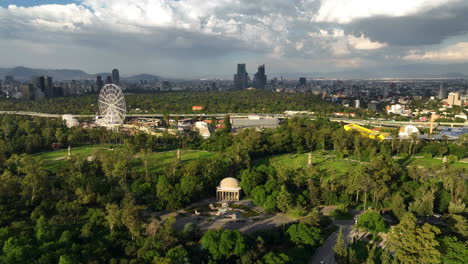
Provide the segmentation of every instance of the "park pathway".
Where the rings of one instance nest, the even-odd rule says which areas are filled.
[[[336,231],[331,235],[329,236],[322,246],[317,249],[308,264],[336,264],[333,248],[336,242],[338,233],[340,231]],[[333,223],[339,227],[343,227],[343,237],[348,238],[354,224],[354,220],[335,220]]]

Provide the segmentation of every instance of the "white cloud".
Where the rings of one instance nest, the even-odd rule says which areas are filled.
[[[105,54],[115,54],[114,59],[126,54],[128,61],[134,59],[133,65],[143,64],[147,60],[151,61],[150,65],[156,64],[162,61],[174,61],[181,62],[192,59],[195,66],[197,61],[211,62],[243,60],[258,63],[266,63],[270,60],[284,61],[282,65],[288,65],[285,61],[299,61],[298,69],[311,65],[322,71],[324,67],[357,67],[370,61],[385,58],[382,53],[396,51],[389,40],[371,41],[377,39],[369,30],[350,29],[344,24],[358,19],[377,15],[392,16],[405,16],[456,0],[385,0],[255,0],[81,0],[81,4],[55,5],[46,5],[30,7],[10,6],[6,8],[0,8],[0,42],[18,41],[24,44],[16,48],[10,44],[11,50],[20,54],[30,47],[44,47],[50,51],[57,50],[55,57],[71,58],[66,54],[58,54],[74,47],[76,55],[84,50],[95,57]],[[10,57],[9,61],[17,60],[21,64],[28,64],[23,56]],[[401,59],[402,52],[406,52],[406,48],[392,53],[393,58]],[[35,43],[29,46],[25,43]]]
[[[407,55],[402,58],[410,61],[418,61],[441,62],[457,62],[468,61],[468,42],[461,42],[456,44],[448,46],[439,50],[426,52],[419,50],[411,50]]]
[[[360,37],[356,37],[352,35],[348,35],[348,41],[355,49],[360,50],[373,50],[383,48],[387,46],[387,44],[386,43],[374,42],[367,38],[362,35]]]
[[[14,5],[11,5],[6,8],[0,8],[0,27],[3,23],[4,26],[10,25],[16,27],[21,26],[31,26],[37,28],[38,30],[65,31],[73,31],[84,25],[89,25],[95,22],[94,19],[94,15],[91,11],[84,7],[73,4],[67,5],[47,5],[28,7],[18,7]]]
[[[349,35],[345,34],[344,30],[338,29],[336,28],[330,31],[322,30],[318,32],[309,33],[310,37],[319,41],[323,46],[329,46],[331,50],[333,55],[340,57],[341,56],[346,56],[352,53],[351,49],[364,51],[369,50],[374,50],[386,47],[388,45],[385,43],[373,42],[369,39],[362,35],[360,37],[356,37],[353,35]]]
[[[384,16],[392,16],[396,17],[401,16],[405,16],[425,11],[429,9],[453,2],[459,2],[459,0],[321,0],[321,5],[318,13],[314,16],[314,20],[318,22],[327,22],[348,23],[356,19],[364,18],[381,15]]]

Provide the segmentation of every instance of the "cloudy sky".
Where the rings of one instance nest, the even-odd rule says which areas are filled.
[[[250,73],[257,65],[265,63],[269,72],[325,72],[419,63],[453,63],[468,62],[468,1],[462,0],[123,0],[0,0],[0,67],[24,66],[42,68],[67,68],[82,69],[90,73],[108,71],[117,66],[124,75],[139,73],[150,73],[174,77],[188,77],[233,74],[238,62],[246,62]]]

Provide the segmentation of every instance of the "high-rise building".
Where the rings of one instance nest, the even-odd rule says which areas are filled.
[[[244,64],[238,64],[237,67],[237,74],[234,75],[234,89],[237,90],[242,90],[247,88],[248,86],[249,79],[248,74],[246,71],[246,65]]]
[[[107,76],[106,80],[106,84],[112,84],[113,83],[112,76]]]
[[[307,84],[306,78],[304,77],[300,77],[299,80],[299,86],[301,87],[305,87]]]
[[[118,85],[120,82],[119,72],[118,69],[113,69],[112,72],[112,80],[114,84]]]
[[[443,99],[447,98],[447,88],[445,87],[444,86],[442,82],[441,81],[438,95],[439,100],[443,100]]]
[[[97,76],[96,79],[96,85],[97,91],[95,92],[99,92],[102,88],[104,85],[104,83],[102,79],[102,76]]]
[[[257,73],[255,73],[253,82],[253,86],[258,89],[265,89],[265,88],[267,81],[267,77],[265,74],[265,65],[263,64],[258,67],[258,69]]]
[[[355,101],[355,108],[360,108],[360,100],[358,99],[356,100]]]
[[[34,86],[31,84],[20,85],[20,90],[22,94],[22,99],[27,100],[33,100],[34,98]]]
[[[390,92],[390,86],[386,85],[383,87],[383,89],[382,94],[383,98],[387,98],[389,96]]]
[[[446,104],[453,106],[451,105],[463,106],[464,104],[463,100],[461,99],[461,95],[460,93],[456,93],[450,92],[447,98],[448,99],[444,99],[444,102],[448,103]]]
[[[34,89],[34,99],[39,99],[44,97],[49,98],[55,97],[54,96],[54,91],[52,77],[46,76],[35,76],[33,77],[32,78],[32,82]]]

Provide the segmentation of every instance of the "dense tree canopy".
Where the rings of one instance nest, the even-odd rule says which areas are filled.
[[[144,134],[131,135],[99,129],[68,128],[59,120],[11,116],[0,116],[0,263],[210,263],[304,263],[301,259],[311,253],[310,249],[319,246],[330,223],[317,214],[308,214],[319,205],[340,205],[340,209],[373,207],[377,210],[389,207],[400,222],[390,234],[391,247],[398,261],[405,263],[437,263],[424,256],[435,256],[435,260],[450,263],[464,261],[467,234],[465,214],[468,192],[465,179],[466,169],[456,167],[450,162],[444,166],[418,167],[407,165],[413,154],[422,155],[431,145],[445,150],[444,154],[467,153],[467,143],[455,142],[456,148],[445,142],[428,142],[388,141],[380,143],[343,130],[340,124],[321,119],[292,118],[276,129],[268,129],[261,131],[245,130],[233,135],[226,130],[217,132],[208,140],[182,134],[157,137]],[[309,215],[299,222],[271,232],[249,235],[234,231],[212,230],[204,234],[196,225],[188,225],[182,230],[173,230],[174,218],[148,217],[152,213],[183,208],[189,204],[213,196],[215,188],[221,179],[229,176],[239,178],[245,195],[270,212],[295,212],[299,216]],[[317,166],[294,168],[269,164],[264,157],[287,153],[299,155],[310,151],[353,162],[353,168],[342,172],[332,169],[324,171]],[[80,144],[90,144],[111,143],[117,147],[112,150],[98,150],[92,154],[93,159],[77,154],[63,161],[62,167],[51,170],[37,157],[29,154]],[[162,165],[149,158],[154,151],[170,150],[188,148],[216,152],[212,158],[175,161]],[[439,228],[428,224],[420,225],[408,210],[426,218],[434,213],[451,214],[445,219],[449,226]],[[382,226],[381,215],[364,220],[365,213],[360,220],[361,225],[378,233]],[[348,258],[357,252],[345,248],[340,254]]]

